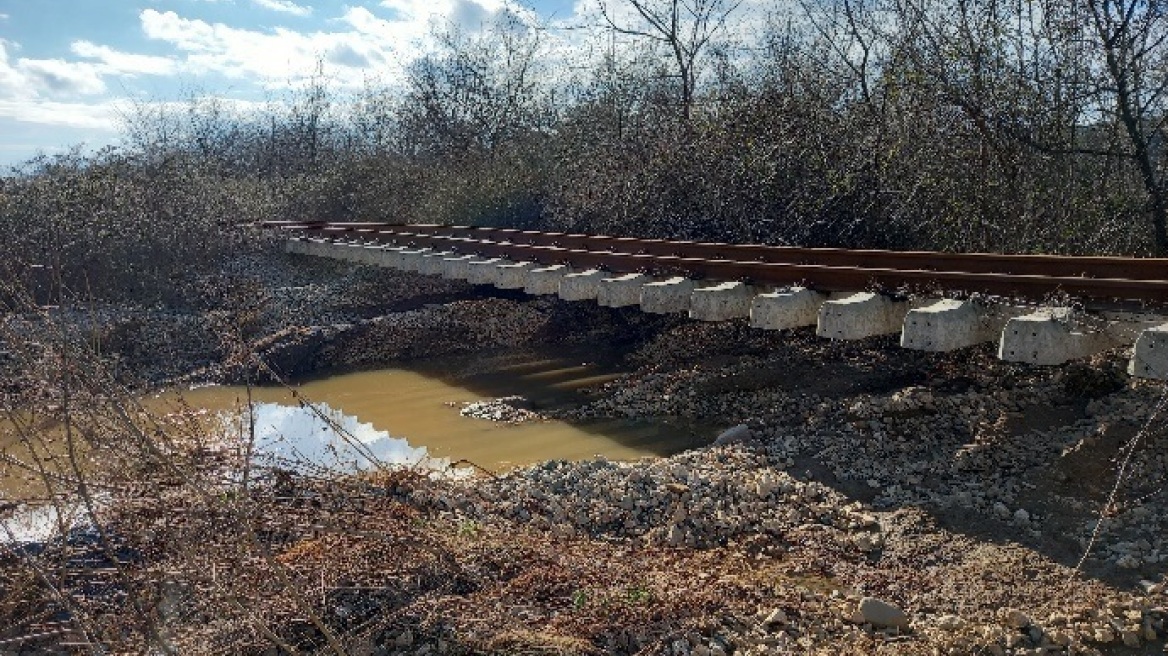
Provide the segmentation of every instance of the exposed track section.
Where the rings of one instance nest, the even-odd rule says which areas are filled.
[[[492,228],[422,224],[408,225],[373,222],[303,222],[271,221],[261,225],[319,238],[352,239],[403,246],[408,245],[452,252],[552,264],[569,264],[577,268],[597,268],[619,273],[642,272],[657,275],[678,275],[696,279],[737,280],[759,285],[799,285],[826,292],[866,289],[888,293],[953,291],[1042,300],[1063,294],[1103,307],[1140,305],[1158,308],[1168,307],[1168,259],[1148,258],[943,253],[939,252],[830,249],[657,240]]]

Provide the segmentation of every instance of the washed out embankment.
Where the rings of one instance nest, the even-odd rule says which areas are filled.
[[[608,335],[623,340],[616,356],[624,374],[589,387],[590,393],[555,411],[564,420],[675,417],[746,428],[734,441],[656,459],[555,461],[467,481],[401,476],[373,484],[276,481],[270,517],[273,552],[317,586],[323,575],[339,589],[376,583],[376,573],[351,566],[404,553],[354,535],[406,535],[403,545],[441,533],[458,557],[441,561],[414,551],[417,561],[387,564],[385,572],[424,566],[426,575],[403,577],[394,587],[408,594],[345,596],[358,613],[330,620],[337,631],[356,631],[368,617],[391,617],[372,641],[403,650],[545,649],[570,643],[573,653],[876,652],[913,653],[1110,653],[1120,645],[1161,650],[1165,633],[1168,500],[1161,491],[1168,434],[1154,422],[1132,454],[1120,504],[1109,510],[1082,571],[1072,570],[1091,542],[1124,445],[1152,420],[1163,386],[1129,380],[1122,374],[1123,353],[1109,352],[1086,364],[1048,369],[1000,362],[984,347],[937,355],[899,350],[886,338],[847,343],[819,340],[808,332],[766,333],[737,322],[711,324],[649,319],[584,305],[485,296],[418,310],[431,327],[447,321],[461,339],[423,354],[420,345],[381,344],[386,337],[425,333],[407,322],[370,327],[371,317],[343,317],[318,308],[298,326],[362,325],[349,336],[323,340],[302,359],[304,372],[319,372],[330,357],[353,369],[390,357],[425,358],[437,353],[493,353],[485,366],[498,369],[507,355],[575,337],[577,346],[604,344]],[[232,618],[223,613],[198,629],[207,640],[224,634]],[[329,508],[360,504],[360,512],[313,511],[314,502]],[[517,316],[536,330],[507,323]],[[338,529],[321,536],[320,521]]]

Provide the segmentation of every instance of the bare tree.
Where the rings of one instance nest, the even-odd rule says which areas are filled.
[[[452,154],[475,148],[489,151],[528,130],[537,129],[547,117],[547,99],[538,81],[538,58],[542,45],[539,33],[513,18],[504,17],[483,35],[467,35],[453,29],[437,34],[440,50],[418,58],[407,70],[408,91],[403,108],[405,128],[412,133],[417,149],[422,152]]]
[[[1162,0],[1090,0],[1084,3],[1010,1],[976,2],[969,0],[897,0],[898,30],[916,35],[909,49],[914,77],[931,90],[940,102],[951,105],[962,113],[1003,169],[1018,175],[1030,174],[1018,153],[1055,158],[1065,163],[1093,161],[1112,186],[1134,183],[1144,194],[1154,253],[1168,255],[1168,195],[1161,150],[1168,104],[1168,4]],[[990,163],[982,156],[978,172]]]
[[[680,83],[679,100],[683,122],[688,125],[691,118],[698,76],[698,66],[703,52],[718,33],[724,29],[728,18],[743,0],[625,0],[632,6],[640,20],[640,25],[623,23],[614,13],[608,0],[600,0],[601,14],[608,28],[618,33],[645,38],[663,45],[668,49]]]
[[[1138,168],[1147,196],[1156,254],[1168,257],[1168,187],[1165,183],[1162,149],[1168,110],[1168,3],[1161,0],[1087,0],[1091,25],[1104,61],[1107,78],[1097,88],[1112,100],[1114,113],[1126,133],[1130,149],[1129,154]]]

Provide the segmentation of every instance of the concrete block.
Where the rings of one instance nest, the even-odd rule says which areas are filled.
[[[320,239],[304,239],[304,253],[307,256],[311,256],[320,257],[320,254],[326,250],[321,245]]]
[[[364,264],[368,264],[372,261],[371,254],[374,249],[379,249],[382,247],[378,244],[368,243],[357,243],[352,246],[353,252],[352,261],[356,263]]]
[[[1163,380],[1168,380],[1168,323],[1144,330],[1137,338],[1128,369],[1129,374],[1136,377]]]
[[[1104,333],[1080,330],[1073,322],[1069,308],[1053,308],[1009,319],[1002,332],[998,356],[1002,361],[1021,362],[1043,365],[1057,365],[1073,360],[1085,358],[1114,345],[1114,340]]]
[[[487,284],[494,285],[497,281],[496,274],[496,270],[499,265],[511,263],[506,258],[487,258],[469,262],[467,281],[472,284]]]
[[[443,270],[442,275],[444,278],[456,280],[466,280],[469,275],[469,265],[471,262],[478,261],[485,259],[474,255],[464,255],[466,256],[448,257],[443,259]]]
[[[418,272],[424,275],[431,276],[436,276],[441,275],[444,269],[444,259],[457,255],[452,251],[439,251],[423,254],[418,268]]]
[[[1100,331],[1107,335],[1118,344],[1134,345],[1140,336],[1147,330],[1160,327],[1166,319],[1162,316],[1145,313],[1119,312],[1104,311],[1092,314],[1094,326],[1098,326],[1100,319],[1104,324]]]
[[[501,289],[525,289],[527,272],[538,266],[532,262],[514,262],[516,263],[501,264],[496,267],[496,286]]]
[[[599,305],[609,307],[622,307],[636,305],[640,303],[642,287],[653,280],[651,276],[637,273],[631,273],[601,280],[598,291],[597,300]]]
[[[350,262],[359,263],[360,259],[364,252],[364,244],[359,242],[345,242],[341,252],[341,259]]]
[[[381,254],[375,258],[375,263],[382,267],[403,270],[405,266],[405,253],[416,249],[404,246],[387,246],[381,247]]]
[[[367,265],[376,265],[380,260],[381,253],[384,252],[384,246],[379,244],[367,244],[360,247],[360,251],[356,258],[357,262]]]
[[[400,251],[400,270],[418,272],[421,266],[423,257],[434,249],[427,248],[415,249],[407,249]]]
[[[363,264],[366,262],[367,250],[367,245],[363,243],[354,243],[349,246],[349,250],[347,256],[347,260],[354,263]]]
[[[641,287],[640,307],[645,312],[662,314],[669,313],[689,313],[691,297],[695,284],[692,280],[682,277],[674,277],[658,282],[649,282]]]
[[[336,259],[340,259],[344,251],[347,247],[346,243],[330,240],[325,240],[321,242],[321,256]]]
[[[800,287],[794,287],[788,290],[756,295],[753,299],[750,310],[750,322],[752,327],[761,329],[774,330],[788,329],[817,324],[820,307],[828,300],[827,296],[818,292]]]
[[[909,308],[908,302],[894,300],[890,297],[875,293],[859,292],[837,299],[828,300],[821,305],[817,323],[817,336],[834,339],[857,340],[872,336],[896,333],[900,331]]]
[[[372,264],[384,268],[391,268],[398,269],[402,268],[402,251],[407,249],[403,247],[387,246],[382,248],[378,254],[374,257]]]
[[[945,352],[967,347],[997,339],[1009,316],[1002,314],[992,315],[982,306],[974,302],[949,299],[941,299],[922,307],[911,309],[905,317],[902,329],[900,345],[909,349],[933,352]]]
[[[312,239],[308,249],[309,254],[318,257],[331,257],[333,244],[327,240],[319,239]]]
[[[532,268],[526,272],[524,291],[529,294],[536,295],[558,295],[560,282],[563,277],[573,272],[569,265],[553,265],[544,267]]]
[[[740,282],[726,282],[708,287],[695,289],[691,293],[689,314],[690,318],[703,321],[721,321],[749,316],[751,304],[756,292],[753,288]]]
[[[595,269],[590,269],[582,272],[564,275],[560,281],[558,292],[561,299],[569,301],[580,301],[596,299],[599,293],[600,281],[608,277],[608,273]]]

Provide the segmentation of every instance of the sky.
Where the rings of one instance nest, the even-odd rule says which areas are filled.
[[[90,149],[116,143],[121,119],[135,104],[181,100],[192,95],[212,95],[244,103],[264,101],[311,75],[322,61],[328,80],[336,86],[358,88],[367,79],[391,81],[400,76],[402,66],[426,48],[433,26],[453,25],[474,32],[508,10],[528,23],[569,25],[578,21],[587,0],[533,0],[528,5],[503,4],[509,0],[87,0],[0,0],[0,168],[12,166],[42,152],[52,155],[78,143]]]

